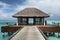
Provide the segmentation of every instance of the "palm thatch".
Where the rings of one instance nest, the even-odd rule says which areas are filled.
[[[40,10],[36,8],[25,8],[25,9],[13,15],[13,17],[49,17],[49,15]]]

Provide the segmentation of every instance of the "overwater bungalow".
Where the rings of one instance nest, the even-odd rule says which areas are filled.
[[[17,13],[12,16],[15,18],[17,18],[17,25],[11,26],[2,26],[1,29],[2,29],[1,32],[16,32],[18,29],[28,26],[33,28],[31,29],[35,28],[31,26],[37,26],[39,30],[40,28],[42,31],[43,32],[60,32],[60,27],[59,27],[55,25],[47,25],[45,18],[49,17],[49,15],[42,11],[36,8],[26,8]],[[24,30],[25,30],[25,29],[24,28]],[[38,34],[38,33],[37,32],[37,34]]]
[[[42,25],[40,24],[44,25],[45,21],[44,18],[50,17],[49,16],[49,15],[40,10],[36,8],[25,8],[25,9],[13,15],[13,17],[17,18],[18,21],[18,25]]]
[[[60,32],[60,27],[58,27],[55,25],[47,25],[46,21],[48,21],[44,19],[50,16],[49,15],[42,11],[36,8],[26,8],[17,13],[12,16],[15,18],[17,18],[17,25],[12,26],[8,25],[8,27],[6,26],[5,28],[4,26],[0,28],[2,29],[1,32],[14,32],[20,28],[23,28],[21,27],[27,25],[25,26],[29,25],[36,25],[44,32]],[[9,28],[10,30],[8,30]],[[10,28],[11,28],[12,29],[10,29]]]

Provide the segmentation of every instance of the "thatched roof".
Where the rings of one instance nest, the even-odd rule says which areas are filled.
[[[13,15],[13,17],[49,17],[49,15],[40,10],[36,8],[25,8],[25,9]]]

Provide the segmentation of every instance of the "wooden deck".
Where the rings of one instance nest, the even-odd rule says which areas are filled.
[[[46,26],[42,25],[35,25],[42,30],[44,32],[60,32],[60,27],[53,25],[44,25]],[[28,25],[23,25],[22,27],[22,25],[18,26],[2,26],[1,28],[1,32],[15,32],[19,29],[23,28],[23,26],[28,26]],[[29,25],[31,26],[32,26],[34,25]]]
[[[10,39],[8,40],[47,40],[46,35],[45,38],[41,30],[39,31],[37,27],[38,26],[24,26],[19,32]]]

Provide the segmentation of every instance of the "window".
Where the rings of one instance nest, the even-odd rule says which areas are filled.
[[[22,18],[22,24],[27,24],[27,18]]]
[[[21,24],[27,24],[27,18],[18,18],[18,22],[19,26]]]
[[[21,22],[21,18],[18,18],[18,24],[21,24],[22,20]]]
[[[42,18],[35,18],[35,24],[40,24],[42,22]]]

